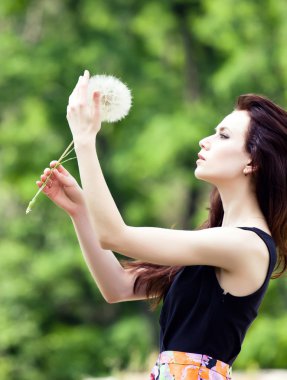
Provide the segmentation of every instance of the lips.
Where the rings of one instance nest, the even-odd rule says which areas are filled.
[[[206,159],[200,154],[198,154],[198,158],[204,160]]]

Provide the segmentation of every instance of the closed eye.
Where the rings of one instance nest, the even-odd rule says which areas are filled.
[[[224,139],[228,139],[229,137],[229,136],[222,134],[220,134],[220,138]]]

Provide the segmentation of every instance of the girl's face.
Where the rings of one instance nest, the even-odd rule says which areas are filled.
[[[246,166],[251,161],[250,156],[245,150],[245,138],[248,128],[250,122],[250,118],[247,111],[239,111],[235,110],[231,114],[227,115],[215,129],[216,133],[203,139],[199,143],[201,150],[199,153],[204,159],[197,160],[197,167],[194,174],[196,178],[209,182],[216,186],[236,179],[244,177],[243,170]]]

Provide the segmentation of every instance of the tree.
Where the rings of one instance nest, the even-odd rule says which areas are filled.
[[[0,81],[2,96],[0,103],[1,115],[0,138],[1,177],[0,204],[2,217],[0,222],[2,275],[0,279],[1,297],[0,379],[78,379],[83,375],[100,375],[126,366],[146,370],[150,351],[158,351],[158,313],[151,314],[146,303],[138,302],[109,305],[105,303],[85,267],[69,219],[42,196],[31,214],[25,217],[25,208],[37,189],[33,184],[51,160],[57,158],[71,139],[65,116],[67,100],[78,75],[87,67],[93,73],[113,74],[128,84],[134,97],[132,110],[126,119],[115,125],[103,125],[99,141],[99,155],[108,184],[125,221],[132,225],[153,225],[188,229],[197,227],[206,217],[208,186],[195,180],[193,175],[200,139],[211,132],[225,114],[231,111],[237,95],[244,92],[260,92],[285,105],[287,72],[285,67],[286,5],[284,1],[256,3],[243,0],[238,4],[233,1],[171,1],[167,2],[119,0],[54,1],[17,0],[3,3],[0,8],[0,48],[2,73]],[[273,283],[262,309],[262,320],[250,333],[251,339],[258,330],[262,336],[261,346],[268,343],[268,336],[262,332],[272,316],[281,350],[286,352],[286,341],[280,329],[286,314],[286,282],[279,280]],[[248,360],[239,364],[242,368],[255,361],[261,366],[282,366],[282,358],[275,357],[271,363],[262,355],[243,347],[242,356]],[[76,161],[71,161],[67,166],[78,179]],[[137,325],[142,325],[147,334],[139,334]]]

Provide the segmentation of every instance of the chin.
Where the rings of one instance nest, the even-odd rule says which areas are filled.
[[[208,176],[206,174],[202,173],[200,173],[200,170],[197,170],[197,167],[194,172],[194,176],[199,180],[206,182],[212,185],[216,185],[216,179]]]
[[[208,178],[207,178],[203,175],[202,175],[199,173],[196,172],[196,170],[194,174],[195,178],[198,178],[196,179],[200,180],[204,181],[209,182]]]
[[[194,172],[194,176],[198,179],[205,180],[206,174],[205,176],[204,171],[202,171],[200,167],[196,167],[198,168],[195,168]]]

